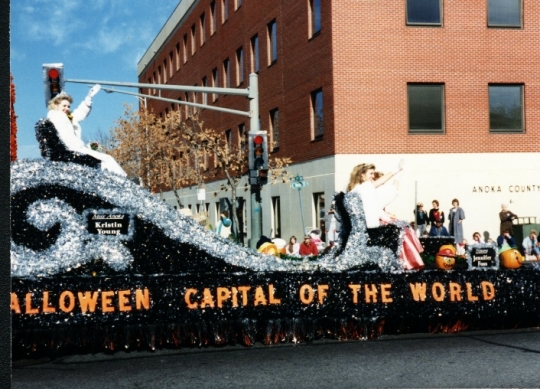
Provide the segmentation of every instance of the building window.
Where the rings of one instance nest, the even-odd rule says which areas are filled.
[[[191,28],[191,54],[192,56],[195,54],[196,50],[196,26],[194,23]]]
[[[321,229],[321,236],[324,231],[322,224],[325,216],[325,196],[323,192],[318,193],[313,193],[313,213],[314,217],[313,224],[316,228]]]
[[[215,204],[214,219],[214,225],[217,227],[220,221],[220,214],[221,210],[220,205],[221,205],[221,201],[217,201]]]
[[[222,24],[224,24],[228,19],[228,14],[229,4],[228,0],[222,0]]]
[[[180,68],[181,54],[180,47],[180,43],[177,43],[175,48],[176,64],[176,70],[177,72]]]
[[[223,61],[223,67],[224,85],[222,85],[226,88],[230,88],[231,84],[230,83],[230,62],[228,58]]]
[[[163,63],[163,83],[166,83],[167,81],[167,77],[168,73],[167,68],[167,59],[165,59]]]
[[[324,133],[323,107],[323,92],[321,88],[317,90],[312,92],[311,95],[312,121],[312,132],[315,139],[319,139],[323,137]]]
[[[161,76],[162,72],[162,67],[160,66],[158,66],[157,80],[157,84],[161,84],[161,80],[162,80]]]
[[[277,28],[276,21],[274,20],[267,25],[268,38],[268,48],[269,52],[268,54],[269,62],[269,66],[273,64],[277,60],[278,56],[277,43]]]
[[[312,37],[319,33],[321,29],[321,0],[309,0],[309,9],[310,13],[309,17],[310,25],[309,24],[310,32],[310,37]]]
[[[280,238],[282,237],[281,226],[282,225],[281,220],[281,212],[280,197],[272,197],[272,213],[271,226],[273,234],[272,238]]]
[[[244,58],[243,49],[241,46],[236,52],[236,59],[237,79],[237,85],[241,85],[244,81]]]
[[[278,149],[280,145],[279,142],[279,112],[278,108],[276,108],[270,111],[270,125],[272,144],[272,151]]]
[[[209,94],[205,93],[202,93],[202,103],[206,105],[208,102],[207,95]],[[202,85],[203,87],[207,87],[208,85],[207,78],[205,75],[202,79]]]
[[[186,104],[184,105],[185,109],[185,115],[186,119],[189,118],[190,112],[190,106]],[[185,98],[184,102],[189,102],[189,95],[186,91],[184,96]]]
[[[238,139],[239,143],[238,148],[244,152],[248,153],[248,134],[246,130],[246,127],[244,123],[242,123],[238,125]]]
[[[208,171],[209,167],[209,159],[208,154],[210,153],[206,150],[203,150],[203,165],[202,167],[204,171]]]
[[[242,4],[242,0],[235,0],[235,10],[237,10]]]
[[[211,2],[210,6],[211,26],[211,35],[213,35],[217,30],[217,23],[216,8],[216,4],[215,0]]]
[[[156,73],[154,70],[152,80],[152,84],[156,84]],[[152,92],[155,96],[157,89],[155,88],[153,88],[152,91]]]
[[[194,103],[198,103],[198,96],[196,92],[191,92],[192,96],[192,100]],[[197,84],[196,83],[192,86],[197,87]]]
[[[169,54],[169,78],[172,78],[173,76],[173,62],[174,64],[173,57],[174,59],[172,50]]]
[[[203,46],[206,40],[205,31],[205,15],[203,12],[200,17],[200,45]]]
[[[232,131],[233,130],[229,129],[225,131],[225,136],[227,145],[227,149],[229,153],[231,153],[233,148],[232,139]]]
[[[251,38],[251,71],[257,73],[259,72],[259,44],[258,35],[256,35]]]
[[[408,84],[409,131],[409,133],[444,133],[444,85],[440,84]]]
[[[406,3],[407,25],[442,25],[442,0],[407,0]]]
[[[188,54],[187,56],[188,50],[188,37],[186,33],[183,37],[183,61],[184,65],[186,63],[188,59]]]
[[[488,0],[488,26],[493,27],[522,27],[522,0]]]
[[[523,88],[523,85],[489,85],[489,102],[490,132],[524,132]]]
[[[218,69],[216,68],[215,67],[212,71],[212,86],[215,87],[219,87],[219,80]],[[212,100],[214,103],[217,99],[218,97],[218,94],[214,93],[212,95]]]

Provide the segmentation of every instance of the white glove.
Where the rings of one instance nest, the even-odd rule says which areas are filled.
[[[89,107],[91,107],[92,103],[92,98],[100,91],[101,87],[99,84],[97,84],[93,86],[88,93],[85,99],[85,104]]]
[[[100,91],[101,87],[99,84],[97,84],[93,86],[88,93],[87,97],[93,98],[96,94]]]

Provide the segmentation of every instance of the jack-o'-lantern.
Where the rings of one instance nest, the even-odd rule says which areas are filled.
[[[443,250],[447,249],[451,250],[454,256],[456,255],[456,250],[455,246],[451,244],[446,244],[448,245],[444,245],[440,246],[439,251],[439,252]]]
[[[502,266],[507,269],[515,269],[521,267],[523,261],[523,257],[517,249],[509,249],[511,250],[506,250],[500,254],[500,261]]]
[[[436,255],[435,263],[437,268],[443,270],[452,270],[455,265],[455,252],[449,248],[441,248]]]

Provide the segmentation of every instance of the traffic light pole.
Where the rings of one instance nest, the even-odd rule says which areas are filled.
[[[256,250],[256,244],[262,234],[262,211],[260,193],[260,185],[251,185],[251,231],[251,238],[249,241],[249,247]],[[250,133],[257,133],[260,131],[259,124],[259,113],[258,90],[258,75],[252,72],[249,76],[249,91],[250,93],[248,97],[250,100]],[[250,179],[248,171],[248,182]],[[248,166],[249,170],[252,166]]]
[[[103,88],[106,91],[119,93],[130,94],[148,99],[152,99],[164,101],[201,108],[250,117],[250,134],[259,134],[264,133],[265,137],[267,132],[261,132],[259,126],[259,105],[258,82],[258,75],[252,72],[249,76],[249,84],[247,89],[231,88],[205,87],[175,85],[132,83],[101,81],[65,79],[65,82],[89,84],[96,84],[112,86],[131,87],[150,89],[206,93],[211,93],[244,96],[249,99],[249,110],[248,112],[218,107],[210,105],[194,103],[164,98],[160,96],[147,95]],[[260,191],[260,185],[251,185],[251,237],[249,246],[255,250],[256,244],[262,234],[262,215]]]

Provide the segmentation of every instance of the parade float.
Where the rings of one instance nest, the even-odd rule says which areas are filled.
[[[345,339],[373,339],[385,334],[496,329],[537,326],[540,322],[540,269],[535,263],[523,267],[517,254],[509,269],[501,267],[495,246],[486,244],[469,249],[461,266],[454,266],[453,252],[434,241],[437,266],[411,271],[404,270],[399,259],[403,236],[403,225],[389,225],[367,230],[360,196],[353,193],[336,193],[334,200],[344,228],[339,240],[329,252],[314,258],[287,258],[259,253],[215,234],[126,178],[99,170],[99,163],[63,149],[54,135],[54,125],[43,119],[36,127],[44,160],[13,162],[11,168],[11,195],[12,349],[14,358],[81,352],[153,349],[168,347],[270,344],[311,341],[322,338]]]

